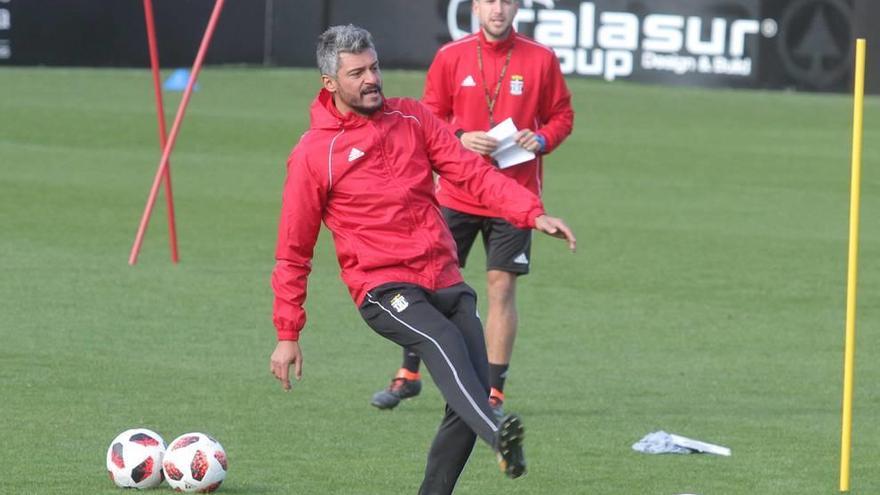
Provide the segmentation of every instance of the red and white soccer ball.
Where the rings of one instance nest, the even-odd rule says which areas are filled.
[[[227,461],[225,452],[221,444],[211,437],[203,433],[194,432],[182,435],[171,442],[165,452],[163,463],[164,476],[171,487],[178,491],[206,493],[215,491],[225,479],[227,468]]]
[[[166,444],[160,435],[148,429],[139,428],[126,430],[118,435],[111,443],[107,453],[106,463],[110,478],[118,487],[143,489],[157,487],[163,481],[162,464]]]

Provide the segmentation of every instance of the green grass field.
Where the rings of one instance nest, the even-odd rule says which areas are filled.
[[[420,483],[425,454],[443,407],[435,386],[391,413],[375,411],[367,402],[398,366],[399,350],[365,327],[341,283],[329,236],[322,234],[310,283],[304,379],[287,395],[268,374],[268,357],[274,345],[269,281],[286,155],[307,125],[306,109],[319,84],[313,70],[207,69],[192,101],[172,162],[182,262],[175,267],[169,260],[164,200],[161,196],[138,265],[127,266],[128,255],[159,157],[149,72],[142,70],[1,69],[0,83],[0,494],[118,494],[107,478],[103,461],[109,441],[126,427],[147,426],[170,440],[187,431],[205,431],[217,437],[227,449],[231,469],[221,494],[412,494]],[[508,407],[525,417],[530,475],[514,482],[502,477],[487,446],[478,445],[459,484],[459,494],[678,494],[836,494],[838,480],[849,181],[851,100],[848,96],[671,88],[570,80],[577,115],[574,134],[547,162],[545,198],[549,211],[567,219],[578,235],[579,252],[571,256],[559,240],[536,238],[533,272],[520,286],[521,331],[507,388]],[[854,494],[880,494],[880,304],[880,143],[880,99],[867,100],[852,484]],[[649,456],[629,448],[646,433],[660,429],[729,446],[734,456]],[[386,72],[387,95],[420,95],[421,72]],[[483,294],[482,254],[477,249],[464,276]],[[180,95],[167,95],[171,115]]]

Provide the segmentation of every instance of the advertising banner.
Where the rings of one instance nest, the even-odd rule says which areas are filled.
[[[12,56],[10,38],[12,24],[11,23],[12,16],[9,6],[10,0],[0,0],[0,62],[10,60]]]
[[[520,0],[515,29],[554,49],[565,75],[604,80],[718,87],[809,90],[814,91],[850,91],[854,40],[858,36],[868,36],[867,91],[880,93],[880,44],[872,46],[871,31],[880,21],[880,2],[873,0]],[[472,0],[228,0],[206,60],[207,64],[252,64],[314,67],[314,40],[329,25],[353,23],[372,31],[385,68],[427,68],[440,45],[473,32],[478,27],[471,13]],[[142,0],[76,0],[0,0],[0,65],[148,66]],[[215,0],[154,0],[161,61],[166,68],[190,65]]]
[[[149,62],[143,4],[142,0],[0,0],[0,65],[36,65],[148,67]],[[192,64],[213,6],[213,0],[153,0],[161,64],[170,67],[188,66]],[[264,2],[249,0],[226,0],[222,21],[218,25],[206,62],[210,64],[233,63],[261,63],[263,54]],[[2,29],[4,16],[6,29]]]
[[[854,38],[854,6],[846,0],[794,0],[790,1],[746,0],[523,0],[516,19],[516,29],[555,49],[565,74],[596,78],[686,85],[823,90],[844,90],[849,84]],[[470,13],[470,0],[450,0],[447,20],[451,39],[457,39],[475,29]]]

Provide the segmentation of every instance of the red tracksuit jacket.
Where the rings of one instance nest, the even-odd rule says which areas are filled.
[[[368,118],[352,113],[343,116],[336,110],[331,94],[323,89],[311,106],[311,126],[293,150],[288,160],[272,283],[275,295],[273,317],[279,340],[297,340],[306,318],[303,307],[314,248],[322,220],[332,233],[342,277],[357,305],[361,304],[368,290],[387,282],[408,282],[433,291],[462,282],[454,242],[439,209],[434,193],[434,172],[488,204],[496,205],[507,220],[521,228],[532,228],[536,217],[544,213],[540,198],[501,174],[477,155],[464,149],[445,124],[417,101],[403,98],[387,99],[383,108]]]
[[[465,131],[490,130],[490,124],[486,90],[493,96],[509,51],[510,58],[493,111],[495,125],[510,117],[518,129],[530,128],[546,139],[544,154],[551,152],[571,133],[574,115],[571,105],[571,98],[555,54],[551,49],[515,32],[505,40],[498,42],[488,42],[483,33],[479,32],[440,47],[428,72],[422,102],[440,118],[448,122],[453,130],[460,129]],[[495,217],[502,216],[492,208],[487,207],[463,188],[442,179],[438,183],[437,197],[441,205],[470,214]],[[501,171],[540,197],[542,186],[542,159],[540,155],[533,160]],[[478,42],[482,47],[483,71],[479,68],[477,48]]]

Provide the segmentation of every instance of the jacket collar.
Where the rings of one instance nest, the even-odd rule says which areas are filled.
[[[511,25],[511,28],[507,38],[499,41],[489,41],[486,37],[482,29],[479,29],[478,35],[479,37],[479,42],[494,52],[505,53],[508,49],[512,47],[517,36],[515,29]]]

